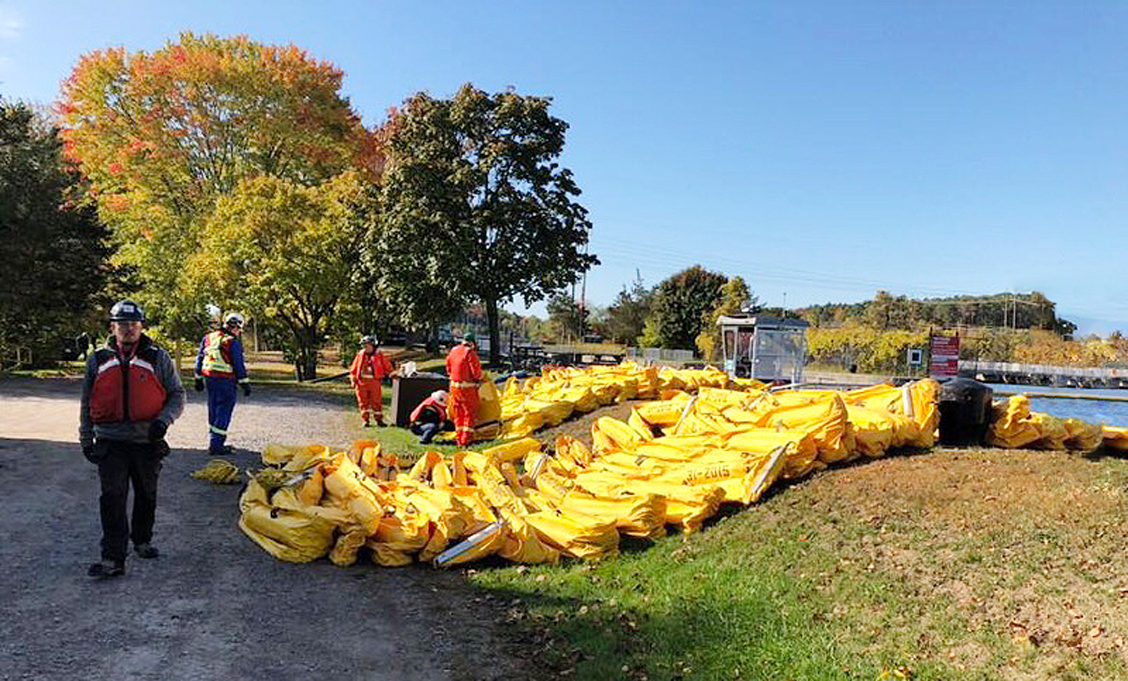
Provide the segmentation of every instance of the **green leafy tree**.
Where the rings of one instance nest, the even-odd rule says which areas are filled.
[[[77,206],[73,201],[83,188],[76,173],[68,170],[62,156],[62,142],[55,129],[26,105],[0,101],[0,263],[0,361],[10,357],[15,346],[28,349],[34,362],[57,360],[63,336],[74,336],[98,318],[97,328],[104,331],[105,310],[92,311],[95,295],[103,285],[107,270],[106,231],[91,208]]]
[[[647,321],[650,333],[644,328],[644,338],[662,347],[678,349],[690,348],[701,331],[706,317],[721,302],[722,288],[729,280],[725,275],[706,270],[697,264],[666,279],[657,286],[651,314]]]
[[[912,328],[919,316],[914,316],[914,309],[906,296],[892,296],[888,291],[880,290],[869,304],[866,311],[866,321],[868,326],[877,330],[908,329]]]
[[[654,294],[653,290],[644,286],[641,277],[636,277],[629,290],[625,286],[608,308],[606,318],[607,336],[618,342],[630,345],[638,342],[643,333],[645,322],[651,310]]]
[[[318,186],[308,187],[275,177],[264,176],[241,181],[232,192],[219,200],[202,233],[203,249],[188,262],[189,280],[196,297],[214,294],[231,306],[257,310],[289,331],[289,341],[284,348],[297,366],[300,379],[316,377],[317,353],[326,338],[341,301],[355,291],[359,243],[363,233],[361,205],[366,188],[356,173],[348,172]]]
[[[720,301],[706,317],[704,321],[704,327],[696,339],[696,345],[702,357],[709,360],[719,360],[719,350],[721,346],[721,333],[717,322],[720,317],[732,315],[740,312],[744,309],[751,309],[757,305],[759,299],[752,295],[745,281],[740,276],[733,276],[722,286]]]
[[[588,311],[582,308],[569,296],[564,293],[551,296],[547,304],[549,319],[555,338],[560,342],[581,342],[586,332]]]
[[[405,321],[433,318],[465,302],[481,301],[485,309],[490,333],[490,362],[496,362],[499,345],[499,306],[519,296],[528,305],[566,287],[599,260],[584,251],[591,225],[585,209],[574,200],[581,192],[570,171],[559,164],[568,124],[549,114],[550,99],[504,92],[491,95],[466,84],[450,100],[439,100],[421,92],[408,100],[383,129],[389,157],[381,193],[381,229],[374,236],[367,262],[371,268],[379,268],[383,288],[404,312]]]
[[[90,194],[103,221],[112,228],[119,247],[117,260],[133,269],[142,302],[154,303],[169,331],[185,336],[197,330],[202,316],[199,300],[180,298],[183,264],[201,248],[202,231],[219,199],[234,191],[241,182],[264,174],[312,187],[353,167],[375,176],[381,166],[377,143],[340,93],[342,72],[326,62],[316,60],[294,46],[266,46],[243,37],[225,38],[187,33],[157,51],[127,53],[123,47],[97,51],[82,57],[64,84],[59,108],[68,157],[75,161],[90,184]]]

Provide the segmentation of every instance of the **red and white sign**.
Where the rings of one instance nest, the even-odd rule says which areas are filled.
[[[959,335],[950,337],[946,336],[932,336],[930,342],[930,376],[934,378],[942,378],[953,377],[958,374],[959,348]]]

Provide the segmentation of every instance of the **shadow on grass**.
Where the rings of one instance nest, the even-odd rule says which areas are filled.
[[[550,672],[548,676],[584,679],[840,679],[873,679],[877,673],[875,665],[851,658],[837,650],[832,636],[817,628],[812,614],[794,609],[789,601],[780,602],[777,589],[766,583],[752,583],[748,589],[725,588],[733,584],[726,574],[700,574],[670,593],[656,593],[656,587],[642,582],[637,587],[646,594],[646,603],[625,607],[622,592],[637,590],[628,585],[587,596],[509,586],[484,587],[495,597],[512,605],[507,613],[516,639]]]

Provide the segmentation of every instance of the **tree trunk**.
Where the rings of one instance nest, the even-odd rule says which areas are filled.
[[[306,381],[316,378],[318,355],[318,336],[317,329],[305,326],[294,329],[294,337],[296,348],[295,366],[298,374],[298,381]]]
[[[496,300],[491,299],[485,301],[488,322],[490,343],[489,356],[489,365],[496,367],[499,363],[500,336],[498,306]]]
[[[303,376],[303,380],[311,380],[317,377],[317,357],[316,350],[306,356],[304,361]]]

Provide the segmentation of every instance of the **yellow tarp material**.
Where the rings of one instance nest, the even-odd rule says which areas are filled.
[[[525,438],[483,450],[483,454],[501,463],[511,462],[523,459],[528,453],[540,450],[540,442],[533,438]]]
[[[853,431],[856,452],[871,458],[881,457],[892,444],[899,428],[890,413],[851,404],[846,404],[847,415]]]
[[[883,455],[893,447],[931,447],[937,435],[939,383],[927,379],[898,387],[882,385],[846,392],[811,390],[768,392],[752,382],[737,386],[715,370],[643,369],[628,363],[595,369],[551,368],[523,383],[510,378],[500,396],[490,383],[507,437],[606,403],[643,395],[663,399],[639,404],[625,423],[605,416],[591,423],[592,446],[563,435],[548,447],[532,437],[517,438],[479,452],[424,452],[401,459],[375,441],[358,441],[344,452],[317,445],[297,447],[268,446],[262,455],[269,468],[259,474],[274,491],[253,480],[240,500],[240,528],[279,559],[301,562],[326,556],[337,565],[351,565],[365,549],[377,564],[391,566],[426,560],[439,566],[454,565],[495,554],[515,562],[552,563],[564,557],[588,560],[617,553],[620,535],[657,538],[671,525],[696,532],[723,502],[756,503],[780,477],[794,479],[838,461]],[[992,443],[998,446],[1088,450],[1100,445],[1128,450],[1128,429],[1105,427],[1031,412],[1025,396],[993,404]]]
[[[992,422],[988,431],[987,441],[989,445],[1002,448],[1026,448],[1050,450],[1068,449],[1082,451],[1091,451],[1102,445],[1116,448],[1116,444],[1110,444],[1109,434],[1117,429],[1087,423],[1078,419],[1062,419],[1042,413],[1031,412],[1028,397],[1024,395],[1015,395],[1004,401],[995,401],[992,405]],[[1114,436],[1111,441],[1117,442]]]
[[[939,422],[938,398],[940,386],[936,380],[925,379],[897,387],[886,385],[877,385],[846,392],[842,396],[847,403],[892,415],[896,429],[891,443],[893,447],[905,446],[927,448],[935,444]]]
[[[783,430],[796,430],[811,436],[816,446],[818,459],[825,463],[833,463],[851,458],[853,446],[853,434],[845,404],[838,393],[830,391],[794,391],[760,395],[748,409],[755,417],[755,425]]]
[[[600,558],[618,552],[619,535],[614,522],[606,521],[573,515],[564,515],[560,510],[546,510],[529,514],[525,517],[526,521],[546,544],[568,557],[587,560]]]
[[[781,473],[784,478],[793,479],[806,475],[817,467],[817,449],[813,437],[808,433],[792,430],[781,430],[758,428],[744,428],[732,432],[724,442],[725,448],[760,453],[770,452],[781,446],[791,445],[787,452]]]
[[[1024,395],[1015,395],[1004,401],[997,401],[992,404],[993,420],[988,432],[987,443],[991,446],[1011,449],[1029,447],[1042,438],[1042,434],[1035,420],[1031,418],[1028,398]]]
[[[594,451],[599,452],[620,449],[631,449],[636,445],[653,439],[633,428],[628,424],[610,417],[601,417],[592,424],[591,431]]]
[[[521,382],[511,378],[506,384],[501,399],[501,438],[524,437],[545,426],[557,425],[574,414],[588,413],[598,407],[631,399],[653,399],[674,392],[696,392],[700,390],[718,390],[740,394],[741,390],[763,386],[755,381],[733,381],[717,368],[697,370],[643,367],[631,362],[624,362],[619,365],[581,368],[544,367],[542,375]],[[680,413],[675,413],[666,420],[660,412],[668,406],[659,402],[650,407],[655,413],[640,412],[640,417],[650,426],[673,425]]]
[[[666,500],[659,494],[638,494],[607,496],[598,496],[581,489],[572,488],[562,493],[563,481],[554,480],[555,476],[543,473],[537,478],[537,489],[550,499],[552,503],[564,513],[590,517],[605,522],[612,522],[621,533],[634,537],[655,538],[664,535],[665,510]]]
[[[1064,423],[1067,433],[1065,445],[1068,449],[1088,452],[1096,449],[1102,445],[1103,434],[1101,424],[1090,424],[1076,418],[1067,418]]]
[[[336,526],[333,521],[316,513],[295,509],[280,508],[272,505],[267,496],[266,490],[255,480],[251,480],[240,499],[241,516],[238,525],[248,537],[273,556],[281,560],[298,563],[308,562],[326,555],[334,544],[334,531]]]
[[[1128,427],[1118,427],[1102,426],[1102,435],[1104,447],[1121,451],[1128,451]]]

